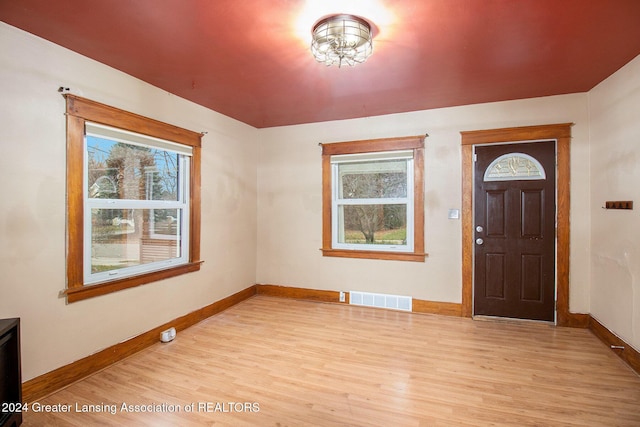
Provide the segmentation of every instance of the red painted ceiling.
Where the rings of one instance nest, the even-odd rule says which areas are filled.
[[[258,128],[396,113],[451,106],[588,91],[640,53],[640,0],[306,0],[4,0],[0,2],[0,20],[120,70],[163,89]],[[327,67],[314,61],[308,49],[312,24],[323,16],[335,12],[356,13],[375,24],[374,53],[366,63],[352,67]]]

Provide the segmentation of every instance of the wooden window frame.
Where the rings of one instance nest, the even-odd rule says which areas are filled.
[[[67,287],[64,292],[68,303],[110,293],[195,271],[200,270],[200,214],[201,198],[200,194],[201,182],[200,172],[201,154],[201,134],[70,94],[65,94],[66,104],[67,148],[67,228],[66,245]],[[83,193],[85,121],[97,123],[183,144],[192,147],[192,162],[190,170],[190,202],[189,259],[188,263],[169,268],[105,282],[85,286],[83,270],[84,261],[84,197]]]
[[[323,221],[322,252],[323,256],[338,257],[423,262],[428,255],[424,251],[424,142],[425,136],[417,136],[401,137],[322,144],[322,151]],[[359,154],[401,150],[413,150],[414,172],[414,247],[412,252],[381,251],[352,249],[334,249],[332,243],[332,175],[331,156],[346,154]]]

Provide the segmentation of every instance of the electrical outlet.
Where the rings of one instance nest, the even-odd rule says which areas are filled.
[[[345,293],[346,292],[340,291],[339,297],[339,301],[341,302],[345,302]]]

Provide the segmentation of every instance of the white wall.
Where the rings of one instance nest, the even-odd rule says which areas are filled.
[[[592,222],[591,261],[592,265],[591,312],[593,316],[635,348],[640,350],[640,122],[638,114],[640,110],[640,56],[636,58],[596,87],[589,93],[591,133],[591,210]],[[602,210],[606,201],[631,200],[635,202],[634,211]]]
[[[460,131],[555,123],[574,122],[571,157],[572,183],[570,310],[576,312],[589,312],[589,170],[587,94],[568,95],[440,109],[379,117],[265,129],[261,130],[258,166],[258,283],[331,290],[356,290],[405,295],[430,301],[461,302],[461,221],[447,219],[448,208],[461,208],[461,166]],[[320,251],[322,230],[321,205],[321,150],[318,143],[425,134],[429,134],[425,144],[425,247],[429,256],[424,263],[323,257]]]
[[[136,335],[230,295],[255,283],[256,211],[256,129],[184,100],[113,69],[0,22],[0,201],[0,317],[22,317],[23,380],[27,380]],[[65,288],[65,101],[57,91],[59,86],[69,87],[73,93],[123,109],[195,131],[209,132],[203,139],[202,160],[202,234],[201,257],[205,261],[200,271],[159,282],[67,305],[57,294]]]

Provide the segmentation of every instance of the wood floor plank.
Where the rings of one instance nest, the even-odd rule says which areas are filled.
[[[401,312],[258,295],[181,332],[173,342],[153,346],[37,402],[43,405],[72,405],[71,413],[29,412],[24,414],[24,426],[85,426],[90,425],[165,426],[392,426],[640,426],[640,377],[587,330],[556,327],[544,324],[495,321],[475,321],[465,318]],[[158,411],[127,410],[128,405],[165,405]],[[108,409],[101,412],[76,412],[76,406],[91,405]]]

